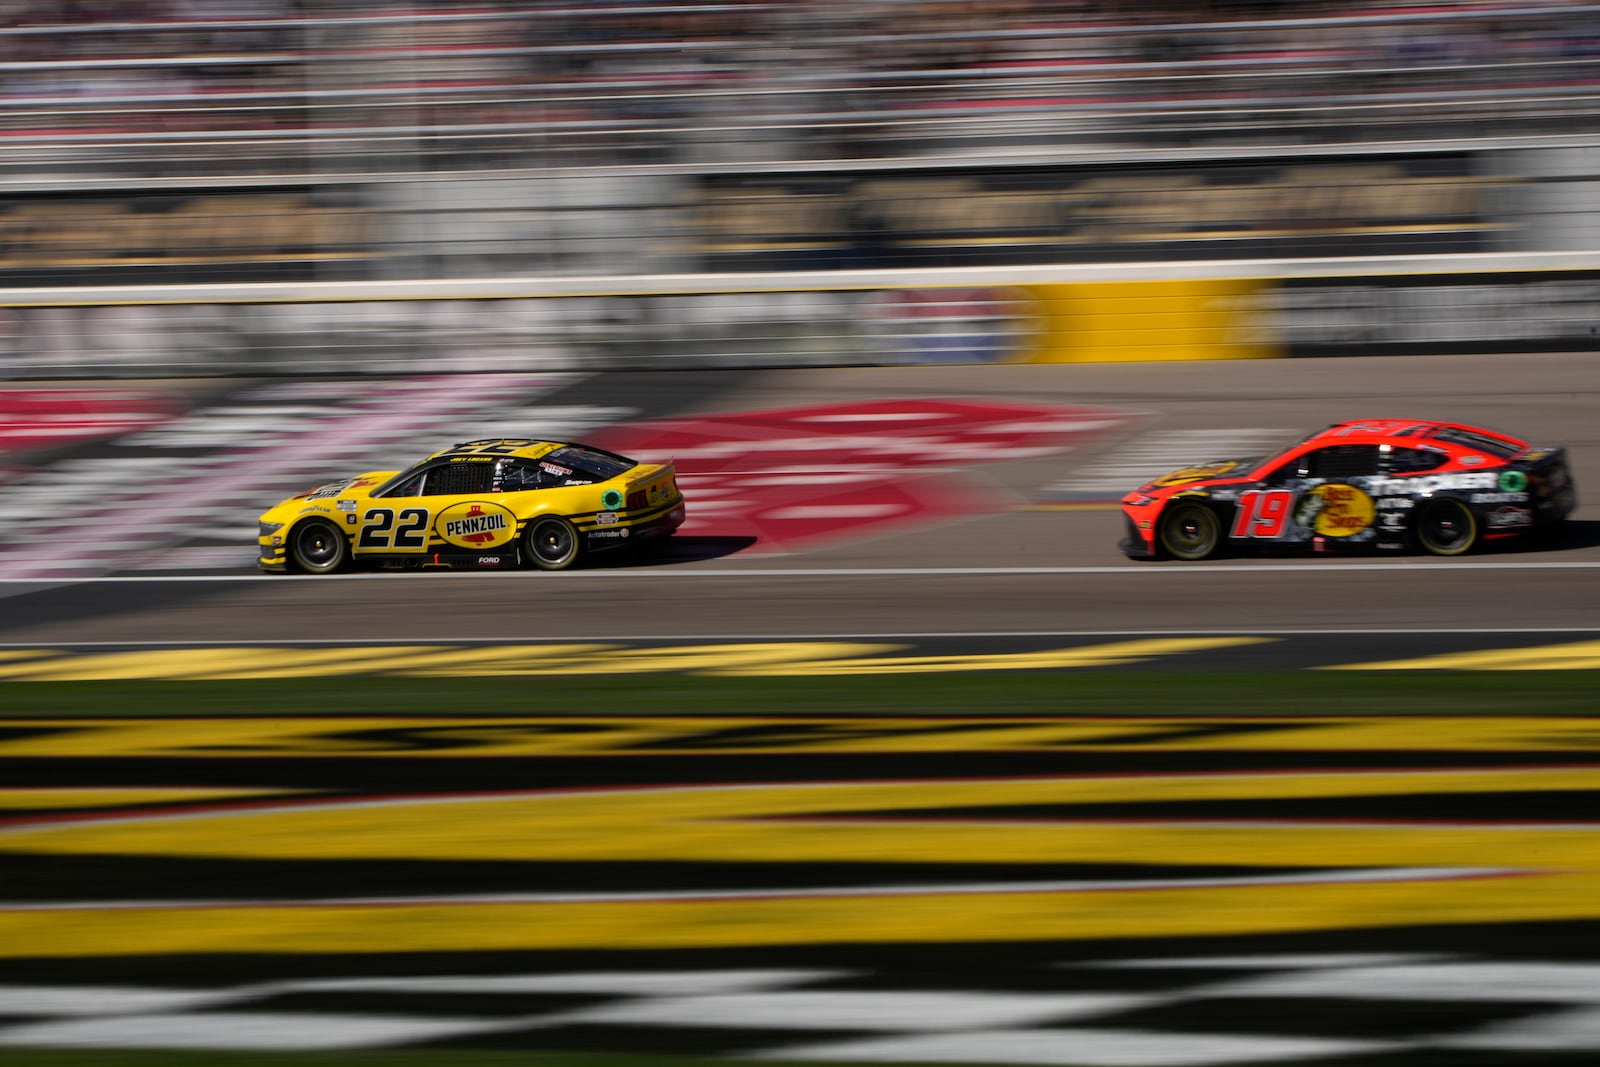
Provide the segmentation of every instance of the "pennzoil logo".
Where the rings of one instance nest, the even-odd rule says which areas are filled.
[[[446,542],[463,548],[488,549],[507,544],[514,538],[516,523],[514,514],[503,506],[489,502],[468,502],[454,505],[441,512],[435,528]]]
[[[1316,534],[1332,537],[1347,537],[1373,527],[1376,515],[1374,500],[1366,493],[1352,485],[1337,483],[1328,483],[1309,490],[1301,499],[1296,508],[1295,518],[1298,523],[1314,530]]]

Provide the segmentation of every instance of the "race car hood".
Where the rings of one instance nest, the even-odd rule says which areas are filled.
[[[1243,478],[1256,468],[1266,457],[1258,455],[1249,457],[1217,460],[1178,469],[1151,480],[1140,487],[1139,492],[1144,493],[1219,479],[1232,479]]]
[[[269,515],[282,509],[294,508],[298,511],[297,505],[303,505],[309,501],[319,501],[337,498],[366,498],[372,491],[400,472],[392,471],[380,471],[366,473],[322,484],[289,497],[269,509],[265,514]]]

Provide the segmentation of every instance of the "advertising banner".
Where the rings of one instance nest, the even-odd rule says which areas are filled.
[[[1281,279],[1264,293],[1264,319],[1289,356],[1373,355],[1588,350],[1600,347],[1600,271],[1532,271],[1516,273],[1397,275]]]
[[[697,243],[703,269],[717,271],[910,268],[1211,259],[1305,258],[1330,256],[1477,252],[1489,247],[1498,228],[1493,194],[1509,180],[1482,174],[1483,157],[1460,153],[1390,158],[1055,166],[710,175],[700,177],[684,239]]]
[[[360,192],[288,187],[130,193],[23,193],[0,197],[0,287],[117,285],[137,282],[155,284],[348,279],[366,276],[381,244],[374,214],[363,205]]]

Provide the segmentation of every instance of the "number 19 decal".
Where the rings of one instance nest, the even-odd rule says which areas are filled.
[[[1283,532],[1290,515],[1295,494],[1293,490],[1247,490],[1240,495],[1236,516],[1229,537],[1275,538]]]
[[[359,535],[357,547],[369,550],[420,551],[426,548],[429,511],[423,508],[408,508],[400,511],[396,523],[396,512],[387,508],[371,508],[364,514],[366,524]]]

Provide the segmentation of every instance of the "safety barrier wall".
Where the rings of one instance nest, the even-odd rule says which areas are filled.
[[[0,290],[0,376],[16,379],[419,372],[525,369],[571,370],[1180,360],[1492,351],[1566,350],[1599,346],[1600,251],[1266,261],[1221,261],[913,271],[848,271],[609,278],[518,278],[432,281]]]

